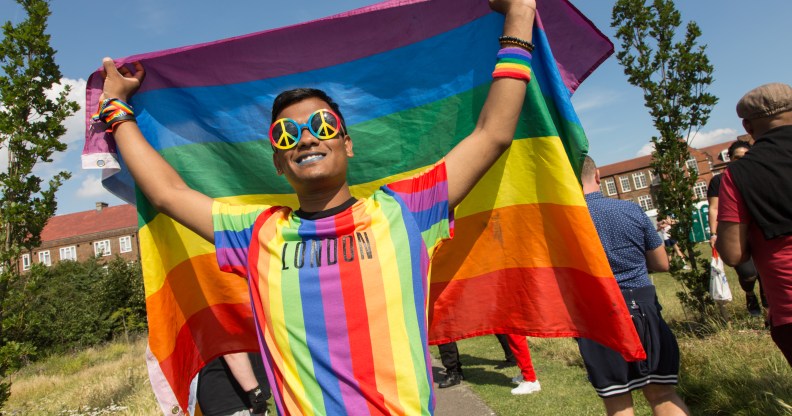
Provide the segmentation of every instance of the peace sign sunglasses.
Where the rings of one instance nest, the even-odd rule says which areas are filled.
[[[287,150],[295,147],[302,136],[302,132],[304,128],[308,128],[309,132],[315,137],[320,140],[329,140],[335,138],[343,128],[340,121],[340,117],[329,109],[319,109],[312,113],[305,124],[301,124],[290,118],[281,118],[273,122],[269,130],[269,136],[272,146],[278,149]]]

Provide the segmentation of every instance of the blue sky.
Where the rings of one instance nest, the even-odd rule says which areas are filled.
[[[205,42],[298,23],[376,3],[370,0],[292,0],[288,2],[239,0],[224,2],[201,0],[142,0],[127,4],[89,2],[85,0],[56,1],[52,5],[49,31],[66,84],[74,85],[74,99],[83,105],[85,80],[99,66],[103,56],[119,57]],[[714,109],[708,124],[701,129],[693,144],[700,147],[732,139],[744,132],[733,110],[737,101],[750,88],[769,82],[792,83],[792,48],[787,29],[792,13],[792,2],[785,0],[677,0],[684,22],[695,20],[702,29],[701,43],[707,45],[707,53],[715,69],[715,81],[709,91],[721,99]],[[646,154],[648,141],[655,133],[640,90],[628,84],[620,66],[612,55],[580,88],[572,99],[591,144],[590,153],[600,166]],[[68,150],[56,156],[54,164],[39,168],[38,172],[45,176],[62,169],[73,171],[73,176],[58,193],[59,214],[93,209],[95,201],[105,201],[113,205],[123,203],[101,188],[99,171],[81,171],[79,157],[83,144],[84,130],[81,112],[68,121],[69,131],[63,139],[69,144]],[[609,23],[613,0],[573,0],[574,4],[619,47]],[[11,0],[0,0],[0,20],[16,22],[24,18],[21,7]]]

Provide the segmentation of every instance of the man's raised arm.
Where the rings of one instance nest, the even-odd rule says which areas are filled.
[[[213,199],[190,188],[164,158],[146,141],[135,122],[122,122],[114,126],[114,134],[116,144],[136,184],[157,210],[167,215],[212,243],[214,238],[211,210]],[[106,76],[100,102],[114,98],[126,103],[138,88],[143,80],[145,72],[141,64],[136,62],[134,72],[125,67],[117,69],[112,59],[106,57],[103,61],[103,68]]]
[[[509,146],[513,138],[526,93],[526,80],[507,77],[494,78],[474,131],[450,151],[446,158],[449,192],[449,204],[453,208],[462,200]],[[503,36],[531,42],[536,6],[536,0],[490,0],[491,9],[505,14],[505,18]],[[508,43],[502,43],[503,47],[516,45]]]

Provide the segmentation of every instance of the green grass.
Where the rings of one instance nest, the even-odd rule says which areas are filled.
[[[727,324],[713,320],[704,331],[690,323],[676,295],[681,286],[667,273],[653,274],[653,278],[663,310],[664,316],[676,333],[680,345],[681,363],[679,392],[690,408],[693,415],[792,415],[792,370],[771,339],[769,331],[764,328],[763,319],[749,317],[745,308],[745,296],[738,283],[733,269],[726,267],[734,300],[724,306],[731,318]],[[511,396],[510,391],[513,386],[509,380],[520,371],[515,367],[501,371],[494,368],[503,358],[503,353],[494,335],[459,341],[459,347],[467,384],[499,415],[531,414],[536,415],[604,415],[604,407],[588,381],[576,344],[573,339],[551,339],[529,338],[530,350],[542,391],[528,396]],[[651,415],[651,411],[642,395],[634,391],[635,415]],[[758,295],[758,283],[755,291]]]

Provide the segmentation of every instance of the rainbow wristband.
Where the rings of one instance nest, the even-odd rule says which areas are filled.
[[[116,98],[103,100],[100,104],[99,109],[96,113],[92,115],[92,120],[97,123],[103,124],[106,132],[113,132],[118,125],[124,122],[131,121],[136,121],[133,108],[128,104]]]
[[[494,71],[492,75],[494,79],[501,78],[506,78],[521,79],[529,82],[531,79],[531,71],[530,67],[532,57],[531,53],[524,49],[517,47],[507,47],[499,50],[497,57],[497,61]]]

